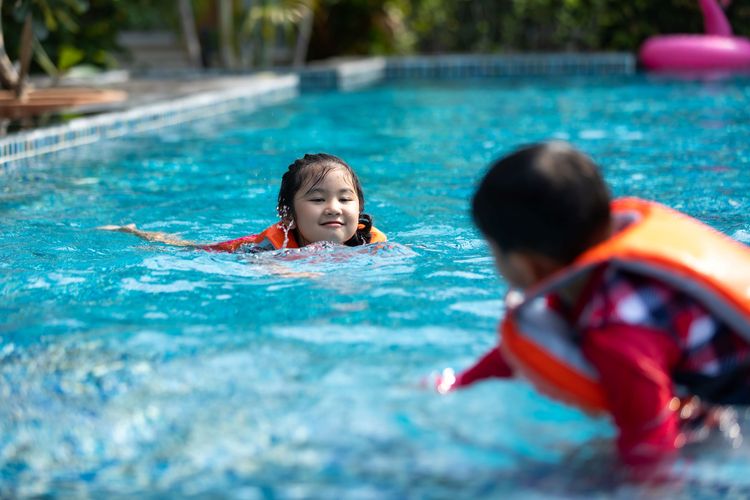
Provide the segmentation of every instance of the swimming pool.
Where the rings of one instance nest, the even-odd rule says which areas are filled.
[[[468,200],[488,161],[519,144],[552,137],[569,140],[600,162],[614,193],[654,198],[698,217],[739,240],[750,243],[750,84],[747,78],[712,82],[680,81],[633,76],[549,78],[407,83],[378,86],[350,93],[314,93],[255,113],[242,112],[48,155],[8,170],[0,179],[0,297],[0,496],[215,495],[243,498],[496,498],[508,492],[521,497],[664,496],[704,497],[750,491],[746,470],[750,446],[714,450],[678,465],[684,481],[652,489],[624,484],[617,478],[609,424],[543,398],[521,382],[492,382],[443,398],[419,387],[424,376],[446,366],[465,367],[494,343],[504,287],[494,273],[487,249],[469,220]],[[392,241],[385,248],[302,250],[273,255],[219,255],[149,244],[128,235],[95,231],[100,224],[136,222],[144,229],[177,232],[192,240],[217,241],[251,233],[271,223],[280,176],[295,157],[318,150],[338,154],[358,171],[365,190],[368,211]],[[271,271],[278,264],[315,277],[289,278]]]

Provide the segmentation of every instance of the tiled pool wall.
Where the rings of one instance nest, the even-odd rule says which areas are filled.
[[[294,74],[265,77],[249,78],[248,83],[228,90],[218,90],[116,112],[75,119],[63,125],[13,134],[0,140],[0,167],[7,166],[16,161],[108,138],[155,129],[235,110],[240,106],[247,110],[294,98],[300,91],[351,90],[382,81],[425,79],[493,78],[518,76],[629,75],[636,71],[636,59],[631,53],[592,53],[586,54],[556,53],[550,54],[421,56],[389,58],[377,57],[354,60],[334,60],[312,65]]]
[[[391,80],[416,79],[451,79],[524,76],[583,75],[628,75],[636,72],[636,58],[630,53],[593,53],[587,54],[558,53],[552,54],[482,55],[462,55],[433,57],[405,57],[388,61],[385,78]]]

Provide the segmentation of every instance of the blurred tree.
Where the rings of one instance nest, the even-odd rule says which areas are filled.
[[[415,0],[320,0],[315,13],[314,26],[310,43],[310,58],[317,59],[343,55],[383,54],[406,53],[411,52],[416,42],[413,31],[408,25],[408,18]],[[443,0],[439,3],[448,5],[450,2]]]
[[[204,65],[209,66],[216,62],[226,69],[247,69],[258,66],[268,66],[278,63],[293,63],[300,64],[304,62],[312,24],[312,13],[316,0],[196,0],[196,14],[204,56]]]
[[[196,21],[191,1],[189,0],[178,0],[178,9],[181,29],[190,62],[195,67],[201,67],[201,50],[200,43],[196,29]]]
[[[235,37],[234,20],[236,8],[234,0],[218,0],[218,21],[219,47],[222,66],[225,68],[233,69],[237,66],[237,62],[235,46]]]
[[[299,53],[296,57],[290,55],[293,49],[301,53],[307,51],[305,36],[309,39],[310,19],[314,2],[313,0],[254,0],[246,6],[242,25],[240,46],[244,48],[242,59],[246,67],[252,67],[256,59],[260,59],[260,65],[264,67],[270,66],[278,59],[294,60],[301,64]],[[290,53],[278,57],[274,53],[278,51]]]
[[[88,9],[88,2],[81,0],[16,0],[10,8],[4,10],[2,0],[0,0],[0,83],[2,87],[14,91],[17,98],[23,99],[27,89],[27,78],[33,52],[37,52],[43,65],[50,67],[51,62],[39,41],[44,39],[52,32],[62,29],[72,33],[78,32],[79,28],[76,18]],[[3,26],[7,20],[14,20],[18,25],[22,26],[18,43],[18,66],[13,65],[5,46]],[[58,69],[74,63],[80,56],[76,52],[68,50],[62,53],[58,61]]]
[[[625,3],[620,0],[182,0],[163,2],[147,0],[0,0],[0,84],[22,95],[24,81],[32,63],[54,76],[77,64],[92,64],[103,68],[115,65],[113,54],[118,51],[117,34],[121,29],[182,31],[190,53],[195,60],[196,45],[200,45],[203,67],[219,60],[225,68],[245,68],[283,63],[302,64],[305,60],[350,55],[456,52],[488,52],[524,50],[636,50],[646,37],[657,33],[702,32],[702,21],[696,0],[633,0]],[[726,10],[736,34],[750,36],[750,0],[735,0]],[[201,42],[196,43],[195,25]]]
[[[667,0],[660,2],[647,0],[514,0],[320,0],[311,41],[311,54],[313,58],[329,57],[342,54],[421,53],[454,52],[486,52],[524,50],[636,50],[646,37],[659,33],[700,33],[703,28],[697,0]],[[738,34],[750,35],[750,6],[747,0],[736,0],[727,8],[727,15]]]

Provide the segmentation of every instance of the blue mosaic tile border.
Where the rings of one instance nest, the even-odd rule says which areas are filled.
[[[636,72],[636,57],[629,53],[550,53],[546,54],[478,55],[452,55],[373,58],[356,61],[331,61],[300,71],[300,85],[303,90],[348,90],[384,80],[389,81],[411,79],[455,79],[484,77],[574,75],[630,75]]]
[[[636,73],[636,57],[629,53],[551,53],[545,54],[479,55],[457,55],[390,58],[386,70],[386,80],[394,80],[428,78],[439,79],[518,76],[630,75]]]
[[[295,98],[299,92],[299,80],[295,74],[251,81],[249,85],[225,90],[205,92],[182,98],[138,107],[125,111],[108,113],[92,117],[80,118],[63,125],[14,134],[0,140],[0,166],[16,161],[109,138],[161,128],[205,117],[234,111],[241,105],[246,111]]]
[[[631,75],[636,72],[636,57],[631,53],[552,54],[471,55],[420,57],[406,57],[389,59],[385,78],[392,80],[427,78],[437,78],[441,79],[516,76]]]

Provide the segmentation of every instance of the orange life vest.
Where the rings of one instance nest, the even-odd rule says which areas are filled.
[[[300,248],[292,231],[285,231],[283,227],[280,223],[275,223],[259,233],[252,235],[239,238],[225,242],[209,245],[206,248],[210,250],[233,252],[238,250],[242,245],[253,244],[268,250],[287,248]],[[370,232],[371,238],[370,243],[375,243],[388,241],[386,235],[373,226]],[[364,227],[360,224],[360,228]]]
[[[567,322],[547,306],[546,296],[561,289],[571,282],[605,263],[621,269],[657,279],[690,296],[743,338],[750,340],[750,248],[737,241],[686,215],[658,204],[634,198],[623,198],[612,202],[613,217],[635,219],[631,224],[604,242],[588,250],[567,267],[530,290],[521,303],[510,308],[501,326],[503,352],[516,371],[530,380],[542,392],[592,412],[607,411],[608,407],[595,370],[584,357],[575,340],[575,333]]]

